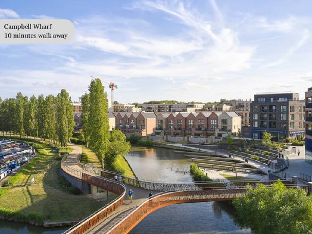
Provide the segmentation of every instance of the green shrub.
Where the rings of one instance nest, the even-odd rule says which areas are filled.
[[[305,143],[297,140],[293,140],[292,142],[292,146],[303,146],[304,144]]]
[[[138,143],[137,144],[142,146],[151,147],[154,145],[153,141],[148,139],[149,140],[144,141],[142,140],[138,141]]]
[[[85,145],[87,143],[81,139],[75,137],[71,137],[71,142],[75,144],[81,145]]]
[[[211,179],[207,176],[206,176],[204,172],[203,172],[199,169],[197,164],[193,163],[190,166],[190,173],[193,178],[194,181],[211,181]]]
[[[142,137],[138,135],[134,134],[132,134],[127,140],[132,144],[138,144],[139,141],[141,141]]]
[[[34,142],[33,146],[36,150],[43,149],[45,148],[41,145],[43,144],[35,143]]]

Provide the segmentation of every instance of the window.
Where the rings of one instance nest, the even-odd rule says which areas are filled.
[[[299,106],[298,108],[300,113],[301,111],[302,113],[302,106]]]
[[[253,123],[253,127],[257,128],[258,126],[258,121],[254,121]]]
[[[198,119],[198,123],[199,125],[203,125],[204,124],[204,120],[202,119]]]
[[[286,130],[287,128],[287,124],[285,123],[281,123],[281,129]]]
[[[279,100],[280,102],[289,100],[286,98],[279,98]]]
[[[119,123],[122,124],[122,120],[120,118]]]
[[[222,125],[227,125],[227,119],[222,119],[221,122]]]
[[[266,121],[260,121],[260,127],[263,128],[267,128],[267,126],[268,126]]]
[[[215,130],[216,129],[217,121],[218,120],[213,119],[209,122],[211,123],[211,130]]]
[[[281,114],[281,120],[287,120],[287,115],[285,114]]]
[[[269,112],[276,112],[276,106],[274,105],[270,105],[269,108]]]
[[[132,118],[130,122],[132,125],[134,122],[134,120]]]
[[[287,111],[287,106],[281,106],[281,113],[286,113]]]
[[[276,120],[276,114],[275,113],[273,114],[269,114],[269,120]]]
[[[174,125],[173,120],[169,120],[169,125],[173,125],[173,123]]]
[[[261,106],[261,112],[268,112],[268,106]]]
[[[258,120],[258,114],[253,114],[253,118],[254,120]]]
[[[258,98],[258,102],[265,102],[265,98]]]
[[[270,102],[274,102],[274,98],[270,98]]]
[[[293,114],[290,115],[290,120],[295,120],[295,115]]]
[[[295,112],[295,106],[290,106],[290,112]]]
[[[294,129],[294,122],[290,122],[290,126],[289,124],[290,129]]]
[[[182,119],[178,119],[177,122],[178,125],[181,125],[182,123]]]
[[[268,116],[269,115],[265,113],[261,113],[260,116],[260,120],[267,120]]]
[[[193,125],[194,121],[195,120],[189,120],[189,125]]]
[[[271,120],[269,123],[269,128],[276,128],[276,122],[274,121],[272,122]]]
[[[253,108],[253,112],[258,112],[258,106],[254,106]]]

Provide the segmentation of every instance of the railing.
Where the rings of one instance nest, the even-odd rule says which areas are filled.
[[[306,121],[312,122],[312,117],[306,117]]]
[[[116,208],[122,205],[126,192],[126,187],[122,183],[116,182],[106,178],[100,176],[96,176],[82,172],[83,168],[88,170],[90,174],[90,168],[88,166],[84,166],[81,170],[77,169],[71,167],[70,165],[77,164],[78,165],[82,164],[76,159],[70,159],[74,162],[66,162],[67,156],[62,159],[61,167],[63,171],[69,175],[85,182],[96,186],[114,193],[119,195],[118,197],[100,209],[81,221],[77,224],[63,233],[68,234],[80,234],[84,233],[96,225],[110,214],[116,210]]]

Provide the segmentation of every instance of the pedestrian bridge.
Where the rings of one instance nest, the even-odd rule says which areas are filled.
[[[174,204],[215,201],[221,201],[232,200],[245,194],[247,184],[255,185],[260,182],[243,182],[231,187],[227,187],[222,183],[207,182],[205,183],[185,183],[177,184],[142,181],[124,177],[123,184],[110,178],[115,174],[105,171],[100,171],[90,167],[80,164],[79,157],[81,150],[78,146],[72,145],[73,152],[62,160],[61,168],[67,175],[90,185],[98,187],[118,195],[117,198],[71,228],[63,233],[70,234],[95,233],[104,233],[117,234],[127,233],[132,229],[143,219],[149,214],[160,208]],[[134,190],[134,200],[131,204],[126,198],[127,189],[124,183],[126,183],[128,188]],[[291,181],[284,181],[288,187],[298,187]],[[148,192],[153,191],[154,196],[149,199]],[[264,183],[269,185],[276,181],[268,181]],[[309,186],[301,186],[310,192]]]

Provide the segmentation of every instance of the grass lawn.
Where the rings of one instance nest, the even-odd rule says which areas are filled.
[[[94,195],[77,195],[69,194],[65,188],[59,182],[58,170],[60,166],[60,159],[55,151],[45,146],[43,153],[36,158],[18,173],[10,179],[10,185],[15,184],[26,184],[31,178],[35,177],[35,183],[29,186],[14,187],[6,188],[0,188],[0,216],[14,220],[26,221],[31,223],[42,224],[42,221],[56,222],[61,221],[77,221],[82,219],[94,212],[106,204],[106,193],[101,193]],[[109,200],[115,199],[116,195],[110,194]],[[34,218],[35,216],[40,218],[38,219]]]
[[[235,175],[221,174],[220,175],[227,179],[231,181],[239,181],[244,180],[257,181],[257,179],[245,177],[239,176],[236,177]]]
[[[135,178],[134,174],[128,163],[124,157],[120,155],[119,154],[116,158],[112,168],[108,168],[108,170],[111,170],[119,172],[119,170],[120,170],[124,171],[124,175],[131,178]],[[91,149],[84,147],[83,148],[83,152],[81,158],[81,162],[85,164],[92,164],[99,168],[102,168],[101,163],[96,155]]]
[[[81,162],[85,164],[90,163],[88,164],[93,164],[95,166],[99,168],[102,168],[101,162],[100,161],[96,155],[92,150],[88,148],[83,146],[83,148],[82,153],[83,151],[81,158]]]
[[[135,176],[133,172],[125,158],[121,155],[117,155],[119,156],[116,156],[115,161],[113,164],[114,168],[122,168],[124,171],[124,175],[131,178],[135,178]]]

